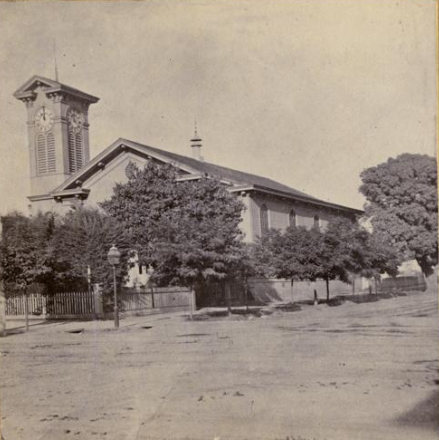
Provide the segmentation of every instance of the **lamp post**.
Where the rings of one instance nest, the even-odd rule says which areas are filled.
[[[113,273],[114,295],[114,324],[115,328],[119,328],[119,320],[118,307],[117,294],[116,271],[116,267],[119,263],[121,254],[120,253],[114,244],[110,249],[107,255],[108,261],[113,268]]]

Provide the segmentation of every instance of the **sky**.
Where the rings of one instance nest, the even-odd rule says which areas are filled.
[[[191,157],[190,144],[196,118],[203,143],[202,153],[206,161],[271,178],[321,199],[361,209],[366,199],[358,192],[361,171],[404,153],[436,155],[437,86],[436,81],[436,2],[432,0],[207,0],[152,0],[132,2],[33,1],[0,3],[0,215],[15,210],[26,212],[29,192],[29,173],[25,106],[11,95],[34,74],[54,78],[53,44],[55,40],[59,81],[101,98],[89,110],[91,158],[121,137]]]

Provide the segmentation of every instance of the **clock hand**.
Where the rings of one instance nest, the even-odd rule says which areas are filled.
[[[43,108],[43,119],[45,122],[46,118],[45,116],[46,114],[45,109],[44,104],[42,108]]]

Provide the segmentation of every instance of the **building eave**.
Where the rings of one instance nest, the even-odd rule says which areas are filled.
[[[162,162],[171,164],[176,166],[180,169],[192,175],[199,175],[198,171],[192,168],[175,163],[164,155],[161,155],[154,151],[148,149],[148,146],[140,147],[128,140],[120,138],[108,147],[89,162],[80,170],[64,182],[53,191],[54,193],[68,189],[72,189],[77,186],[77,181],[85,182],[87,180],[98,171],[103,168],[117,156],[123,152],[130,150],[135,152],[140,156],[146,159],[153,158]]]
[[[281,191],[268,188],[257,185],[252,185],[246,186],[242,185],[230,189],[230,192],[234,193],[239,192],[257,192],[271,195],[289,199],[290,200],[303,202],[311,205],[318,206],[322,206],[336,210],[348,212],[357,215],[364,215],[364,211],[354,208],[352,208],[337,204],[320,200],[313,198],[309,198],[297,195],[293,195],[286,192]]]

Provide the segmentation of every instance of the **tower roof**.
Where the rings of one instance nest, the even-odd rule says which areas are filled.
[[[37,75],[34,75],[19,88],[13,95],[16,98],[20,100],[32,98],[36,97],[35,89],[43,85],[45,94],[58,93],[64,93],[81,99],[90,103],[95,103],[99,101],[99,98],[81,91],[72,87],[66,85],[60,82]]]

